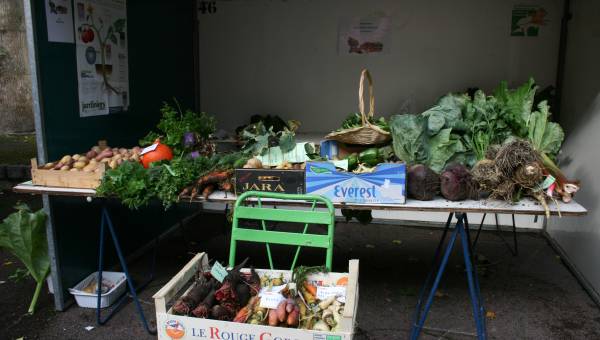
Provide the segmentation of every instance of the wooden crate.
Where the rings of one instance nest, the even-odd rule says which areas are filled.
[[[55,187],[94,189],[99,186],[105,171],[105,163],[100,163],[100,171],[96,172],[69,171],[51,170],[47,170],[38,168],[37,160],[34,157],[31,161],[31,169],[32,183],[35,185]]]
[[[308,279],[325,282],[336,282],[340,277],[348,276],[345,307],[341,323],[341,330],[337,332],[328,332],[291,328],[266,326],[198,318],[171,314],[171,309],[167,305],[181,295],[192,289],[194,285],[190,285],[186,291],[180,292],[190,283],[198,269],[210,270],[207,253],[199,253],[193,258],[164,286],[154,295],[157,318],[157,334],[159,340],[170,340],[174,339],[191,340],[200,338],[217,339],[239,339],[272,340],[276,339],[313,340],[318,339],[349,340],[353,338],[358,302],[358,260],[350,260],[348,273],[331,273],[310,275]],[[256,269],[258,275],[269,274],[273,277],[283,274],[284,278],[288,278],[292,275],[290,271]],[[249,271],[249,269],[242,269],[242,271]]]

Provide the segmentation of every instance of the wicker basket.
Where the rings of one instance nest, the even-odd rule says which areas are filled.
[[[391,139],[390,133],[373,124],[370,123],[368,118],[372,118],[374,115],[374,110],[375,102],[373,92],[373,84],[371,76],[367,69],[363,69],[361,73],[359,88],[359,108],[362,118],[362,126],[349,129],[345,129],[340,131],[332,132],[325,137],[326,139],[330,139],[349,144],[369,145],[373,145],[385,143]],[[365,77],[368,81],[369,91],[369,101],[370,109],[368,114],[365,114],[364,95],[364,83]]]

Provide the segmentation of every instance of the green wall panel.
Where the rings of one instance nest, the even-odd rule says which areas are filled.
[[[193,107],[196,91],[194,84],[194,7],[192,1],[177,1],[157,0],[151,1],[127,0],[130,106],[129,111],[110,115],[83,118],[79,118],[75,50],[75,44],[53,43],[47,42],[44,0],[33,0],[34,13],[42,111],[46,147],[49,160],[57,159],[63,155],[85,151],[100,139],[107,139],[110,146],[132,146],[157,124],[160,116],[159,110],[163,101],[175,98],[185,107]],[[63,289],[71,287],[84,277],[97,269],[101,199],[89,203],[81,198],[51,197],[50,201]],[[157,235],[189,213],[191,209],[173,209],[166,212],[157,204],[133,212],[114,201],[108,205],[125,252],[129,253],[148,243]],[[117,263],[112,243],[107,237],[108,265]]]
[[[36,25],[42,100],[43,121],[45,126],[46,144],[49,159],[56,159],[63,155],[84,151],[93,145],[100,139],[108,139],[110,146],[132,146],[151,129],[157,124],[160,115],[159,110],[163,101],[175,98],[185,107],[190,107],[194,104],[193,29],[193,5],[191,1],[177,1],[157,0],[151,1],[131,0],[127,2],[130,101],[131,105],[128,111],[111,115],[79,118],[75,48],[75,44],[53,43],[47,41],[44,1],[37,0],[36,5]]]

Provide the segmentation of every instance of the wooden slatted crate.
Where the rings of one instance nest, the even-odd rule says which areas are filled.
[[[42,169],[38,167],[37,161],[34,157],[31,161],[31,169],[32,183],[35,185],[55,187],[94,189],[98,187],[104,175],[106,165],[102,162],[100,165],[99,172],[68,171],[50,170]]]

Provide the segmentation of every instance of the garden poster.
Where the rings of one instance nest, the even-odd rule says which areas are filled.
[[[546,25],[547,21],[546,17],[548,13],[543,7],[532,5],[515,5],[512,10],[511,23],[511,36],[518,36],[537,37],[542,26]]]
[[[74,15],[76,46],[77,70],[79,102],[79,111],[81,117],[110,114],[127,110],[129,101],[129,83],[127,37],[126,6],[126,0],[75,0]]]
[[[338,55],[349,54],[356,54],[389,53],[390,47],[390,34],[391,28],[390,17],[381,13],[377,13],[369,16],[352,18],[348,17],[340,18],[338,33]]]

